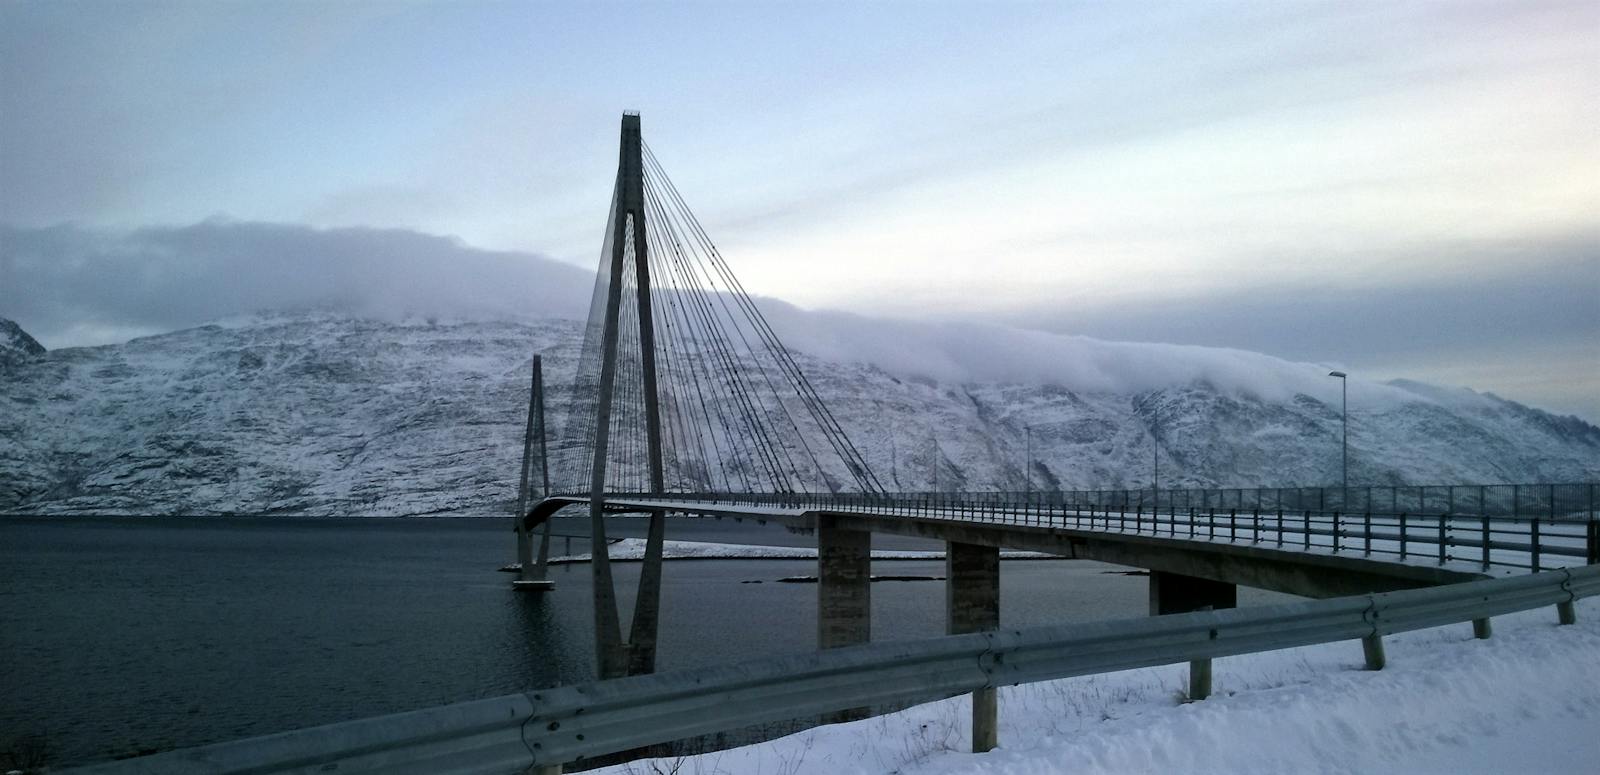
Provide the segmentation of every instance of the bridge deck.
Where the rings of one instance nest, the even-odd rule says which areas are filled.
[[[1588,522],[1449,515],[1344,514],[1310,511],[1265,511],[1156,514],[1146,511],[1072,509],[1035,504],[986,504],[929,500],[880,503],[833,501],[789,495],[704,498],[618,494],[605,497],[610,511],[669,511],[695,515],[769,521],[794,529],[814,530],[822,519],[839,527],[1017,548],[1175,572],[1316,596],[1351,593],[1353,588],[1402,588],[1586,564]],[[589,504],[586,496],[561,496],[545,501],[549,514],[554,506]],[[1330,585],[1327,571],[1349,577]]]

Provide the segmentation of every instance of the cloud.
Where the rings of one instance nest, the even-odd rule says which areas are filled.
[[[824,359],[872,363],[896,374],[955,382],[1046,383],[1077,391],[1130,393],[1202,382],[1230,391],[1284,401],[1299,393],[1330,401],[1338,395],[1329,368],[1350,368],[1352,399],[1369,407],[1418,400],[1416,392],[1381,384],[1392,376],[1490,390],[1526,402],[1595,417],[1600,313],[1592,302],[1600,278],[1595,239],[1582,235],[1516,248],[1528,256],[1462,257],[1464,267],[1521,263],[1521,273],[1466,271],[1426,284],[1369,288],[1279,287],[1150,302],[1106,302],[1013,310],[1003,320],[1026,328],[958,320],[899,320],[803,309],[769,298],[760,304],[791,347]],[[584,318],[594,289],[595,274],[532,254],[479,250],[454,239],[401,230],[337,229],[213,219],[192,225],[121,232],[68,226],[39,229],[0,227],[0,316],[16,320],[48,347],[106,343],[262,310],[320,308],[378,317],[433,315],[485,319],[521,316]]]
[[[1233,348],[1112,341],[971,322],[923,322],[867,318],[839,312],[808,312],[768,299],[761,304],[786,342],[794,348],[828,360],[871,363],[896,374],[954,382],[1007,382],[1054,385],[1078,392],[1127,394],[1204,383],[1223,391],[1283,402],[1301,395],[1336,402],[1340,385],[1328,377],[1329,365],[1298,362]],[[1419,393],[1369,380],[1351,380],[1352,397],[1369,407],[1389,407],[1419,400]]]
[[[326,308],[373,316],[438,315],[473,318],[529,315],[579,318],[586,314],[594,277],[588,272],[532,254],[478,250],[451,238],[394,229],[316,229],[304,226],[211,219],[191,226],[147,228],[124,232],[65,226],[38,229],[0,226],[0,315],[16,320],[48,347],[96,344],[260,310]]]

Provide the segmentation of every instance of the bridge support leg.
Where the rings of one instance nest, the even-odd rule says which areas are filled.
[[[1477,639],[1489,639],[1492,634],[1492,628],[1491,619],[1487,618],[1481,618],[1472,620],[1474,637]]]
[[[838,529],[825,519],[818,524],[818,643],[820,650],[870,642],[870,532]]]
[[[1386,658],[1381,634],[1373,633],[1362,638],[1362,643],[1366,669],[1375,671],[1383,669],[1386,665]]]
[[[1193,612],[1209,607],[1215,610],[1237,608],[1237,585],[1179,574],[1160,571],[1151,571],[1149,579],[1149,611],[1152,616]]]
[[[997,547],[947,542],[946,567],[947,632],[952,635],[996,630],[999,624],[999,551]],[[972,751],[979,754],[997,747],[997,693],[994,687],[975,690],[972,695]]]
[[[1556,603],[1559,625],[1572,625],[1576,623],[1575,609],[1573,601],[1569,600],[1564,602]]]
[[[871,532],[843,530],[833,526],[831,519],[825,517],[818,520],[818,649],[827,649],[862,644],[870,642],[870,554]],[[870,715],[870,709],[865,707],[844,710],[824,715],[821,723],[837,723],[862,719]]]
[[[554,583],[547,577],[551,524],[548,520],[543,523],[537,560],[533,556],[531,535],[525,528],[519,527],[517,533],[517,552],[520,569],[517,578],[511,586],[518,591],[544,592],[554,589]]]
[[[655,510],[650,516],[644,560],[642,564],[628,647],[629,676],[654,673],[661,593],[661,579],[664,544],[665,512]]]
[[[1149,585],[1149,610],[1153,616],[1237,607],[1237,585],[1162,571],[1151,571]],[[1206,699],[1211,691],[1212,664],[1210,658],[1190,661],[1189,700],[1194,701]]]

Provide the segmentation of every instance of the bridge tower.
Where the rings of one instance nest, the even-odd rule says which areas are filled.
[[[664,493],[660,414],[655,355],[655,331],[652,313],[648,232],[646,221],[640,114],[630,111],[622,116],[619,161],[611,215],[609,278],[604,313],[590,495],[594,620],[598,671],[601,678],[653,672],[658,628],[665,512],[652,512],[629,640],[623,643],[605,535],[604,506],[611,412],[616,395],[622,295],[627,270],[632,270],[637,308],[631,311],[638,323],[640,373],[650,493]]]

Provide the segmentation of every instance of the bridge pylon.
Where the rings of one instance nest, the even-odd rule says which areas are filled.
[[[637,388],[643,403],[649,488],[652,494],[664,493],[660,413],[656,368],[655,330],[650,288],[650,248],[646,223],[642,145],[639,114],[629,112],[622,116],[619,163],[610,218],[610,258],[600,350],[601,363],[594,430],[590,498],[595,647],[599,677],[606,678],[653,672],[659,616],[665,512],[652,511],[629,639],[623,643],[606,538],[604,498],[613,406],[618,384],[618,357],[624,285],[631,269],[636,307],[626,311],[637,321],[639,369]]]

